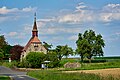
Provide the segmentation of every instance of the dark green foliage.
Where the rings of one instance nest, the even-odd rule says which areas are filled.
[[[43,45],[47,50],[47,52],[49,52],[53,45],[51,44],[46,43],[48,42],[43,42],[44,44]]]
[[[17,67],[22,68],[30,68],[31,66],[31,65],[27,60],[23,59],[22,62],[18,62],[18,63]]]
[[[57,46],[55,50],[54,50],[57,54],[58,59],[61,60],[63,56],[67,56],[66,57],[73,54],[73,49],[67,45],[63,46],[59,46],[61,45]]]
[[[94,56],[103,56],[103,51],[102,47],[103,49],[105,45],[104,40],[103,40],[101,35],[100,34],[98,35],[97,36],[93,30],[86,30],[83,34],[79,33],[78,38],[78,40],[76,42],[77,46],[76,53],[80,55],[81,57],[81,62],[83,62],[84,57],[86,57],[90,60],[88,61],[91,62],[91,58]]]
[[[26,56],[26,60],[32,68],[40,68],[43,61],[44,63],[45,59],[45,54],[41,52],[32,52],[28,53],[28,55]]]
[[[46,59],[44,59],[51,62],[49,63],[48,64],[49,69],[50,68],[59,67],[59,62],[60,62],[57,57],[57,55],[55,51],[50,51],[50,53],[49,51],[47,55],[46,53]]]
[[[0,49],[4,50],[3,51],[4,59],[8,59],[10,56],[10,49],[13,47],[9,45],[6,41],[4,35],[1,35],[0,38]]]
[[[96,57],[93,59],[120,59],[120,56],[115,56],[117,57]]]
[[[5,52],[3,53],[5,57],[3,58],[7,59],[11,56],[10,53],[10,51],[12,47],[11,45],[6,45],[2,47],[2,50]]]
[[[91,60],[91,63],[103,63],[108,61],[104,59],[103,59],[101,60]],[[84,60],[83,63],[89,63],[89,60]]]
[[[4,57],[3,53],[5,52],[1,49],[0,50],[0,59],[1,61]]]
[[[3,46],[8,45],[8,44],[5,39],[4,35],[1,35],[0,38],[0,48],[3,48]]]
[[[10,77],[6,76],[0,76],[0,80],[11,80]]]

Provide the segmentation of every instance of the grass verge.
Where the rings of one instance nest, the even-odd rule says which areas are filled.
[[[37,79],[38,80],[119,80],[119,78],[115,78],[111,76],[103,77],[99,75],[92,74],[88,73],[66,73],[61,71],[51,70],[38,70],[36,71],[31,71],[27,73],[28,75]]]
[[[10,80],[10,77],[6,76],[0,76],[0,80]]]

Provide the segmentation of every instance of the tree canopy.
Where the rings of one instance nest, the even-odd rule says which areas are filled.
[[[14,45],[10,51],[12,61],[13,60],[20,60],[20,56],[23,48],[23,46],[18,45]]]
[[[0,47],[3,51],[3,54],[5,59],[10,57],[10,50],[12,47],[12,46],[8,44],[8,43],[5,39],[4,35],[1,35],[0,38]]]
[[[40,68],[43,61],[45,61],[45,54],[41,52],[32,52],[28,53],[28,55],[26,56],[26,60],[32,68]]]
[[[104,41],[101,34],[96,35],[94,31],[92,30],[87,30],[82,34],[83,33],[79,33],[78,38],[78,40],[76,42],[77,46],[76,53],[80,55],[81,56],[81,60],[83,63],[83,58],[86,57],[91,61],[91,58],[94,56],[103,56],[103,49],[105,45]]]
[[[66,57],[73,54],[73,49],[67,45],[63,46],[58,45],[55,50],[57,54],[59,60],[61,60],[63,56],[67,56]]]

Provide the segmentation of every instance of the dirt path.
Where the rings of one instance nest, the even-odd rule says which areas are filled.
[[[120,78],[120,68],[112,68],[108,69],[104,69],[94,70],[84,70],[72,71],[64,71],[68,73],[68,72],[72,73],[70,72],[79,72],[82,73],[80,72],[89,73],[100,74],[102,76],[108,76],[109,75],[117,77],[119,76]]]

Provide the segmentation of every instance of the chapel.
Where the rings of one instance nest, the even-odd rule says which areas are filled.
[[[34,22],[32,32],[32,36],[22,51],[21,56],[21,60],[26,57],[26,54],[27,56],[29,52],[43,52],[45,55],[47,53],[47,49],[42,45],[42,43],[38,37],[38,32],[36,20],[36,14],[35,12],[34,18]]]

